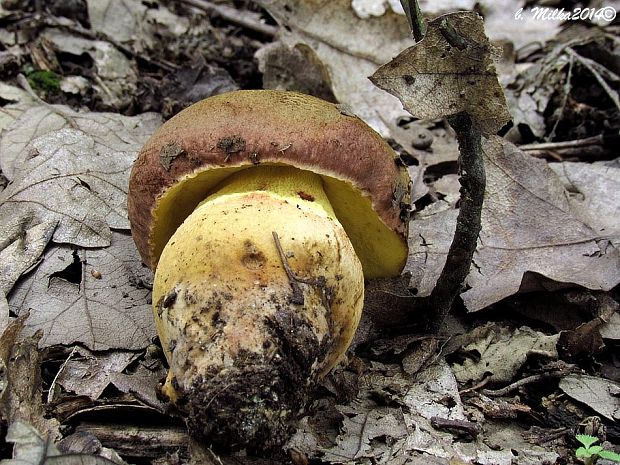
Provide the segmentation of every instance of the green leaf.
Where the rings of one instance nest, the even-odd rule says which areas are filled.
[[[593,455],[599,455],[602,450],[603,452],[603,447],[599,445],[595,446],[593,446],[588,448],[588,451]]]
[[[588,458],[592,455],[589,450],[583,447],[579,447],[575,452],[576,457],[579,458]]]
[[[603,450],[598,454],[600,458],[601,458],[618,462],[620,462],[620,454],[613,452],[614,451]]]
[[[588,435],[576,435],[576,439],[587,448],[588,448],[593,444],[599,441],[599,438],[594,436]]]

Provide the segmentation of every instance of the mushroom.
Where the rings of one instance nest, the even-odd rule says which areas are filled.
[[[225,93],[196,103],[166,122],[146,143],[132,169],[129,186],[128,207],[134,241],[145,263],[155,270],[153,304],[157,330],[170,368],[163,391],[180,410],[186,412],[189,431],[222,446],[267,450],[283,443],[315,384],[343,357],[354,335],[363,307],[364,278],[391,277],[400,274],[407,257],[407,223],[401,212],[408,205],[410,181],[406,169],[399,165],[390,146],[361,120],[318,98],[293,92],[260,90]]]

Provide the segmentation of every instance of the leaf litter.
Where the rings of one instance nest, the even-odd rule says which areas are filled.
[[[367,115],[384,134],[391,137],[405,149],[402,157],[415,160],[417,165],[409,167],[418,180],[416,202],[418,209],[412,223],[412,241],[416,242],[419,252],[410,262],[414,281],[400,279],[374,287],[369,285],[369,294],[381,297],[374,301],[375,310],[371,315],[369,332],[359,340],[356,352],[362,355],[361,363],[354,358],[342,378],[336,373],[334,382],[319,396],[306,417],[300,423],[300,429],[290,445],[290,455],[299,464],[309,459],[339,463],[455,463],[522,464],[555,463],[559,457],[555,447],[540,447],[524,440],[532,432],[524,431],[524,419],[535,414],[538,418],[548,414],[542,406],[549,406],[549,412],[558,413],[553,400],[559,389],[557,383],[545,383],[543,395],[548,395],[550,401],[536,396],[541,383],[514,388],[518,396],[487,397],[473,383],[481,378],[485,381],[485,363],[502,375],[488,381],[494,389],[516,380],[527,380],[527,375],[553,365],[556,356],[551,349],[558,335],[543,329],[539,331],[518,325],[498,327],[494,337],[476,338],[470,330],[485,320],[481,313],[457,316],[459,332],[467,333],[469,342],[456,340],[452,343],[439,340],[429,345],[429,340],[411,335],[394,341],[390,350],[389,327],[403,321],[415,297],[432,288],[436,274],[433,270],[440,270],[457,212],[456,160],[457,154],[453,136],[440,121],[421,122],[422,126],[430,129],[432,140],[428,146],[419,146],[418,129],[398,134],[397,127],[405,114],[394,99],[369,87],[365,78],[407,46],[400,46],[401,41],[411,43],[404,19],[395,2],[354,1],[352,10],[349,2],[336,2],[324,8],[311,10],[300,7],[286,13],[283,2],[263,2],[278,21],[289,26],[291,31],[282,31],[280,41],[284,48],[297,52],[289,61],[277,62],[283,48],[275,49],[272,63],[289,66],[297,60],[299,69],[304,69],[304,63],[312,63],[316,73],[313,81],[302,83],[310,91],[319,90],[352,107],[351,101],[359,106],[353,110],[363,116]],[[20,253],[10,252],[10,260],[18,265],[7,276],[25,275],[9,295],[14,315],[32,306],[25,334],[42,328],[42,344],[68,344],[70,340],[79,340],[84,347],[75,348],[87,356],[88,363],[81,366],[70,359],[61,371],[64,379],[56,385],[60,410],[76,400],[74,389],[84,388],[82,393],[95,398],[93,406],[103,402],[110,392],[122,392],[129,399],[139,399],[156,410],[163,408],[156,398],[156,385],[162,378],[161,365],[150,368],[149,356],[140,350],[148,346],[154,331],[132,321],[120,337],[110,337],[101,326],[108,325],[110,315],[122,308],[128,312],[120,318],[138,318],[142,321],[150,321],[148,295],[149,275],[145,274],[134,251],[129,250],[130,241],[126,234],[119,232],[127,228],[123,207],[112,199],[113,209],[87,213],[85,220],[91,221],[94,212],[99,226],[97,237],[87,237],[94,245],[75,244],[83,231],[68,233],[69,240],[59,240],[54,234],[60,226],[70,230],[71,222],[63,214],[47,218],[37,209],[9,223],[9,231],[3,233],[3,244],[11,245]],[[469,290],[462,295],[469,309],[484,309],[491,303],[502,308],[506,297],[518,291],[532,290],[532,275],[538,285],[556,282],[559,286],[572,286],[586,282],[594,288],[609,288],[615,277],[612,268],[617,247],[617,223],[613,221],[616,203],[609,196],[613,191],[616,165],[600,163],[589,165],[581,163],[551,165],[552,171],[544,164],[522,154],[512,146],[491,138],[488,144],[492,148],[487,155],[488,168],[494,175],[490,190],[500,195],[495,205],[491,204],[487,213],[487,231],[482,232],[476,266],[470,275]],[[79,114],[97,122],[85,129],[70,108],[42,106],[35,112],[36,102],[20,90],[0,91],[10,103],[4,107],[0,126],[3,130],[0,163],[4,174],[14,182],[7,188],[14,192],[13,184],[20,182],[28,189],[28,172],[38,156],[31,148],[38,137],[43,139],[41,148],[51,144],[53,133],[59,133],[83,149],[67,154],[67,158],[79,157],[89,161],[88,150],[100,143],[105,147],[110,143],[103,131],[89,134],[95,125],[115,132],[121,119],[121,130],[130,134],[129,142],[123,139],[115,149],[107,147],[104,157],[109,160],[112,154],[120,154],[122,160],[126,154],[129,167],[131,155],[141,144],[139,137],[148,137],[150,130],[131,119],[124,120],[118,115]],[[124,52],[129,67],[143,74],[145,61],[155,67],[168,65],[161,55],[149,56],[160,43],[152,40],[158,33],[170,39],[171,45],[186,40],[191,41],[198,29],[195,23],[177,15],[180,9],[164,7],[152,8],[156,2],[143,3],[109,1],[104,2],[86,1],[93,29],[102,35],[97,38],[89,37],[89,41],[108,41]],[[180,81],[200,83],[201,90],[184,103],[185,95],[178,95],[165,105],[164,112],[174,112],[204,91],[208,95],[236,84],[211,66],[214,61],[211,56],[206,62],[198,60],[185,69],[170,69]],[[572,393],[576,402],[585,408],[589,401],[595,413],[600,406],[578,390],[584,387],[591,391],[590,378],[598,379],[613,397],[602,397],[611,404],[615,400],[613,386],[602,378],[573,374],[561,381],[567,386],[567,379],[578,386]],[[57,312],[64,305],[71,317],[64,320],[71,329],[76,322],[80,330],[70,334],[66,331],[55,331],[49,320],[34,320],[35,309],[47,307],[52,301],[51,318],[65,318]],[[69,55],[74,63],[77,55],[68,52],[77,28],[70,24],[71,33],[56,25],[56,31],[47,35],[62,60]],[[96,300],[114,303],[104,308],[107,315],[100,319],[92,330],[83,326],[84,318],[76,312],[77,306],[68,303],[74,298],[87,309],[86,315],[101,312]],[[480,359],[471,365],[467,384],[457,383],[455,357],[468,353],[470,362],[474,361],[479,350],[483,350]],[[67,170],[66,177],[75,181],[73,186],[63,186],[58,195],[63,196],[72,189],[79,192],[91,185],[91,178],[82,179],[83,172]],[[143,107],[161,109],[162,98],[156,97],[158,91],[147,90],[140,103]],[[106,9],[118,12],[118,7],[129,8],[123,19],[128,26],[117,33],[112,31],[122,22],[105,13]],[[431,5],[422,1],[423,12],[436,8],[438,13],[445,13],[455,7],[454,2],[435,2]],[[86,101],[90,86],[95,89],[95,81],[89,75],[86,87],[80,88],[84,81],[74,82],[75,95]],[[32,228],[40,228],[43,234],[36,245],[20,248]],[[541,116],[544,108],[558,104],[551,91],[547,100],[542,100],[535,111]],[[394,301],[401,310],[391,323],[383,310],[391,306]],[[41,257],[39,250],[47,247],[40,242],[53,233],[54,237],[45,252],[45,259],[35,268]],[[617,313],[612,313],[607,323],[600,325],[600,334],[606,326],[612,335]],[[502,250],[499,266],[495,256],[482,254],[484,247]],[[29,118],[41,122],[33,127],[49,127],[41,132],[27,132]],[[492,29],[493,11],[483,8],[488,28]],[[86,133],[93,141],[83,147],[81,138],[74,131]],[[291,86],[290,81],[273,79],[273,86]],[[548,120],[536,119],[538,127],[548,131]],[[560,441],[557,450],[566,457],[566,441]],[[82,42],[82,52],[90,50],[95,55],[93,44]],[[554,244],[553,238],[569,238],[569,244]],[[42,181],[53,187],[57,181],[50,175]],[[512,12],[505,11],[496,17],[499,24],[506,21],[505,15]],[[396,37],[383,47],[377,38]],[[385,347],[373,352],[372,348],[378,346],[377,337],[381,337]],[[53,300],[64,292],[70,297],[67,301]],[[232,457],[235,462],[247,463],[248,457]],[[520,422],[506,424],[505,418],[520,418]],[[345,70],[351,69],[369,70],[356,75]],[[127,104],[118,100],[107,104],[121,107]],[[562,418],[558,424],[571,425],[569,418]],[[37,450],[37,441],[32,439],[28,447]],[[23,299],[23,305],[13,303],[16,295]],[[97,121],[99,117],[113,120],[113,124]],[[95,164],[88,174],[95,173],[102,168]],[[76,129],[65,118],[68,114],[77,125]],[[566,260],[564,267],[570,271],[562,275],[561,263]],[[545,341],[545,351],[538,350],[540,341]],[[107,191],[103,188],[92,194],[96,197]],[[170,90],[188,86],[170,84]],[[222,463],[229,463],[230,457],[221,456]],[[536,257],[537,249],[541,249],[546,255]],[[539,37],[521,35],[520,40]],[[381,362],[372,361],[373,357],[384,357]],[[575,321],[583,321],[583,314],[578,314]],[[207,29],[204,35],[209,36],[215,29]],[[395,49],[388,54],[383,53],[393,45]],[[56,152],[65,150],[57,142]],[[112,346],[119,350],[99,351]],[[221,55],[220,60],[230,60],[230,56]],[[528,208],[535,212],[534,216],[526,214]],[[584,357],[596,357],[585,350]],[[429,362],[419,363],[418,357],[422,357]],[[132,134],[131,124],[140,135]],[[160,463],[179,463],[165,459]],[[586,275],[591,270],[595,271],[589,279]],[[393,36],[395,30],[403,32],[398,36]],[[55,230],[43,219],[55,224]],[[151,74],[141,83],[150,82]],[[580,256],[585,251],[593,257]],[[502,356],[509,363],[501,365]],[[264,74],[274,73],[275,66]],[[450,360],[451,365],[444,362],[444,356]],[[93,349],[99,352],[88,352],[85,347]],[[188,454],[187,449],[182,449],[181,455]],[[296,72],[289,75],[294,82]],[[564,229],[562,217],[569,227]],[[499,293],[493,290],[494,285],[499,287]],[[16,278],[10,277],[7,282],[12,283]],[[522,299],[532,294],[520,294]],[[131,347],[137,352],[125,352]],[[167,46],[163,55],[169,56]],[[563,81],[557,80],[555,89]],[[573,275],[582,280],[573,281]],[[609,435],[616,434],[611,427]],[[40,200],[50,201],[42,195]],[[35,438],[36,434],[30,432],[30,437]],[[13,132],[21,127],[23,132]],[[56,345],[51,345],[48,350],[53,350]],[[420,122],[412,124],[416,129]],[[36,422],[37,413],[31,421]],[[22,116],[29,111],[28,118]],[[136,108],[132,102],[129,108]],[[355,35],[360,32],[362,39]],[[359,384],[354,381],[359,376]]]

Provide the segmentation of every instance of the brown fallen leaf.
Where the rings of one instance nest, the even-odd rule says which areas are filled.
[[[157,115],[149,114],[133,117],[104,113],[75,112],[66,106],[34,106],[27,110],[3,133],[0,148],[3,154],[3,172],[10,173],[12,182],[0,195],[0,225],[21,225],[24,230],[43,223],[57,224],[53,237],[53,242],[74,244],[85,247],[98,247],[110,245],[111,229],[129,229],[126,210],[126,198],[129,170],[137,152],[161,120]],[[0,228],[0,244],[7,247],[16,227],[6,231]]]
[[[482,18],[473,12],[459,12],[441,16],[429,22],[426,36],[415,45],[403,51],[394,59],[377,70],[370,79],[379,87],[397,96],[404,106],[414,117],[422,119],[434,119],[465,112],[470,115],[484,134],[494,134],[511,119],[491,58],[493,51],[485,34]]]

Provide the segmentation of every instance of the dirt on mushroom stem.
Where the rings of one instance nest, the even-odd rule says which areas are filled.
[[[321,185],[320,177],[311,173],[290,177],[294,170],[281,168],[249,171],[234,176],[188,218],[172,237],[163,252],[156,273],[154,287],[155,316],[161,340],[170,364],[169,376],[164,391],[179,408],[187,412],[189,427],[195,435],[204,436],[209,443],[228,448],[243,448],[263,453],[279,446],[288,438],[295,420],[320,376],[329,371],[347,349],[360,317],[363,298],[363,278],[362,267],[344,230],[333,214]],[[296,193],[300,190],[311,195],[305,199]],[[239,192],[243,185],[250,192]],[[265,190],[252,190],[258,185]]]

